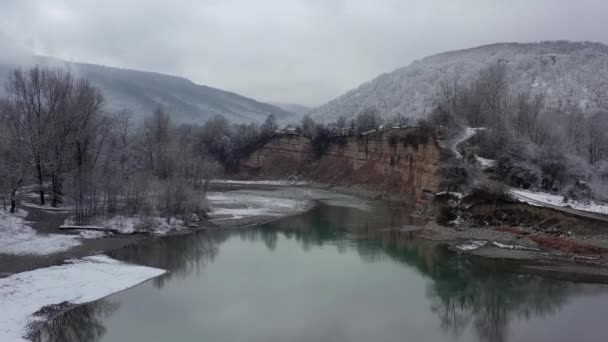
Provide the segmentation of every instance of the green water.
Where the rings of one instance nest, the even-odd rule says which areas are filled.
[[[258,228],[203,232],[195,235],[171,237],[124,250],[111,255],[120,259],[168,269],[171,273],[131,289],[68,312],[46,325],[37,337],[37,341],[77,341],[132,342],[155,341],[265,342],[352,341],[536,341],[607,341],[608,287],[558,281],[506,272],[501,265],[457,255],[433,243],[416,240],[412,233],[387,229],[403,224],[423,224],[417,220],[403,215],[403,210],[383,204],[375,204],[366,210],[360,208],[323,205],[306,214],[281,220]]]

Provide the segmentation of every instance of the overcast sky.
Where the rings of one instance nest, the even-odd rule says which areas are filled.
[[[608,42],[608,0],[321,0],[80,0],[0,0],[0,54],[12,53],[15,49],[77,61],[180,75],[199,83],[237,92],[264,101],[298,103],[311,106],[320,104],[380,74],[408,64],[412,61],[434,53],[497,42],[514,41],[522,42],[563,39]]]

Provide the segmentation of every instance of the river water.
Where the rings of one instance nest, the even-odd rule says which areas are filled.
[[[47,324],[36,336],[36,341],[102,341],[106,342],[193,341],[231,342],[386,341],[523,341],[607,341],[608,286],[579,284],[508,272],[500,263],[458,255],[435,243],[416,239],[411,232],[396,227],[425,224],[420,220],[404,215],[402,209],[381,201],[358,206],[351,203],[326,201],[311,211],[253,228],[212,230],[190,235],[168,237],[116,252],[110,256],[123,260],[168,269],[170,273],[133,288],[67,312]]]

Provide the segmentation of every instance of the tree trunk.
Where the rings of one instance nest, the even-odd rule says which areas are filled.
[[[53,172],[52,177],[51,175],[52,191],[52,201],[51,206],[54,207],[58,207],[61,203],[62,205],[62,188],[61,179],[58,173],[59,172]]]
[[[43,178],[41,161],[39,156],[37,156],[35,161],[36,165],[37,173],[39,188],[40,201],[40,205],[44,206],[46,204],[45,199],[45,197],[43,185]]]
[[[16,189],[15,189],[11,192],[11,196],[10,200],[11,202],[10,213],[13,214],[16,212]]]

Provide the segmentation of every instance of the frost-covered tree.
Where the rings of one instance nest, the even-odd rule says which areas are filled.
[[[268,138],[273,137],[278,128],[278,126],[276,118],[274,114],[270,114],[266,119],[262,125],[260,129],[261,129],[261,133],[263,137]]]
[[[367,107],[360,112],[356,117],[356,132],[360,134],[371,130],[376,129],[381,125],[382,121],[380,117],[376,108],[372,107]]]

